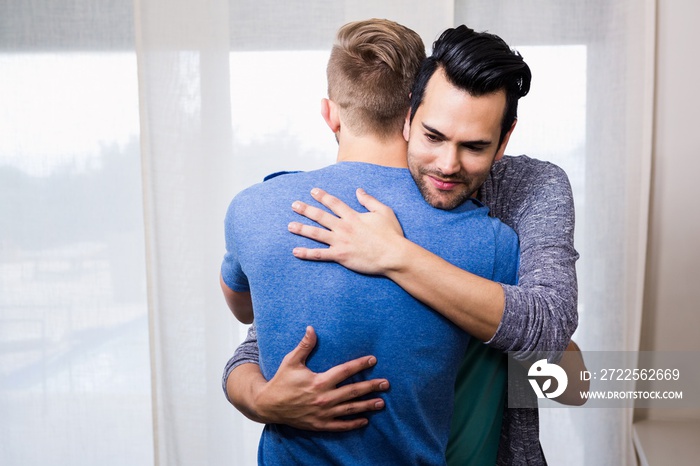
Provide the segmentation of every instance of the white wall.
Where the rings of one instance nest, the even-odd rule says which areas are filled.
[[[700,3],[695,0],[657,0],[657,55],[653,158],[648,251],[642,329],[640,349],[663,351],[700,351],[700,137],[700,93],[699,89],[700,63],[697,59],[700,30],[696,22],[700,15]],[[637,419],[694,417],[700,419],[700,410],[688,411],[651,410],[636,412]]]

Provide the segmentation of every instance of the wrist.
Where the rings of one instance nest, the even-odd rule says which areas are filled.
[[[279,422],[275,416],[275,405],[272,401],[270,382],[265,381],[258,383],[253,387],[252,396],[253,403],[250,407],[255,413],[258,421],[263,423],[270,424]]]
[[[262,375],[257,364],[244,364],[234,369],[229,375],[226,382],[228,399],[233,405],[237,409],[248,418],[256,422],[265,423],[271,422],[270,420],[268,396],[265,392],[267,382]]]
[[[410,264],[412,255],[415,254],[414,248],[418,246],[401,235],[397,240],[387,244],[381,263],[381,274],[389,278],[396,275],[403,273],[407,270]]]

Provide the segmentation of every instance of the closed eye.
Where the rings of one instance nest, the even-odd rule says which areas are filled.
[[[442,139],[438,136],[434,134],[430,133],[424,133],[425,138],[430,142],[440,142]]]
[[[446,139],[446,138],[441,132],[434,128],[422,122],[421,124],[425,131],[424,136],[428,142],[435,143],[440,142]]]
[[[490,143],[486,142],[477,142],[475,143],[465,143],[461,144],[462,147],[472,152],[481,153],[479,152],[484,152],[490,145]]]

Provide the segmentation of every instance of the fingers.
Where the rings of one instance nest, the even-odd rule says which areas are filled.
[[[363,427],[368,424],[368,420],[365,418],[358,418],[351,420],[332,420],[325,423],[320,423],[319,425],[315,426],[315,430],[324,431],[330,431],[341,432],[348,431]]]
[[[319,208],[311,206],[301,201],[296,201],[292,203],[292,210],[297,213],[312,220],[326,228],[332,230],[337,224],[339,218]]]
[[[355,429],[367,425],[368,421],[366,418],[358,418],[350,420],[343,420],[337,419],[340,417],[382,410],[385,405],[384,400],[377,398],[376,399],[357,401],[345,403],[337,406],[327,412],[334,418],[322,424],[322,430],[337,431],[342,431]]]
[[[341,404],[335,407],[330,411],[334,417],[338,417],[359,414],[367,412],[376,411],[383,409],[385,405],[384,399],[378,398],[373,398],[375,399],[367,400],[353,401]]]
[[[343,398],[347,398],[347,401],[340,401],[337,405],[327,408],[325,412],[325,417],[330,420],[322,422],[317,425],[319,430],[328,430],[339,431],[350,430],[365,426],[369,421],[365,418],[358,418],[350,420],[341,420],[337,418],[382,410],[385,406],[385,401],[380,398],[374,398],[366,400],[358,400],[355,398],[378,390],[379,386],[384,386],[383,390],[388,389],[388,382],[385,380],[373,380],[359,383],[339,388],[335,390],[335,395]]]
[[[345,431],[363,427],[368,424],[367,418],[357,418],[349,420],[340,418],[352,415],[361,415],[364,413],[382,410],[385,406],[385,401],[380,398],[373,398],[368,400],[359,400],[353,399],[325,408],[324,414],[322,418],[318,418],[310,426],[313,430],[336,431]]]
[[[366,193],[361,187],[356,190],[356,196],[360,204],[366,208],[369,212],[375,212],[379,210],[389,208],[385,205],[372,196]]]
[[[298,222],[290,222],[288,225],[288,229],[291,233],[311,239],[324,244],[331,244],[332,238],[332,232],[323,228],[321,228],[303,224]]]
[[[346,385],[337,388],[333,395],[335,403],[338,404],[344,403],[374,392],[381,392],[389,389],[389,382],[385,379],[374,379],[372,380],[364,381]],[[374,403],[379,402],[383,405],[383,400],[377,398]],[[374,406],[376,410],[378,407]]]
[[[309,248],[297,247],[292,250],[292,254],[299,259],[314,261],[323,261],[327,262],[336,261],[336,258],[333,251],[329,248],[321,249],[313,249]]]
[[[317,338],[313,327],[307,325],[306,331],[304,336],[297,346],[289,353],[285,356],[284,360],[290,364],[301,364],[305,366],[306,360],[315,346],[317,341]]]
[[[331,195],[319,188],[312,188],[311,193],[312,197],[329,209],[339,217],[342,218],[358,213],[342,201],[336,197]]]
[[[378,379],[367,380],[341,386],[333,390],[332,397],[327,401],[331,404],[340,404],[368,394],[374,392],[384,391],[388,390],[390,386],[388,380],[382,378]],[[364,370],[368,369],[376,365],[377,361],[374,356],[364,356],[333,367],[323,373],[318,375],[323,378],[323,385],[330,387],[335,387],[349,378]]]
[[[335,386],[339,384],[354,375],[366,369],[368,369],[376,365],[377,361],[374,356],[364,356],[333,367],[324,372],[323,375],[331,385]]]

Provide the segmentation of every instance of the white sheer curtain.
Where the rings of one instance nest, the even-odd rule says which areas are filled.
[[[216,232],[231,193],[228,174],[232,172],[228,66],[228,3],[224,1],[195,2],[189,1],[149,1],[135,1],[137,49],[139,68],[142,149],[148,280],[156,464],[225,464],[233,456],[224,446],[230,445],[235,431],[224,422],[230,412],[217,384],[226,355],[222,350],[231,342],[231,317],[220,304],[217,270],[221,258],[220,233]]]
[[[11,0],[0,3],[0,438],[0,463],[10,465],[67,464],[151,464],[153,452],[147,310],[144,265],[144,235],[140,171],[138,81],[133,36],[133,10],[130,2],[46,1]]]
[[[521,104],[520,120],[509,151],[551,160],[568,170],[577,200],[581,322],[576,338],[586,350],[636,350],[646,226],[654,2],[588,0],[574,3],[518,1],[355,1],[125,0],[106,3],[93,0],[7,0],[0,7],[0,342],[0,464],[254,464],[260,427],[240,416],[225,400],[218,381],[225,362],[246,331],[229,314],[218,290],[218,270],[223,250],[222,222],[226,206],[235,193],[273,170],[313,168],[333,162],[335,142],[318,115],[318,100],[325,95],[324,66],[335,29],[349,20],[386,16],[419,31],[428,47],[440,31],[457,23],[490,30],[520,49],[533,68],[533,92]],[[620,464],[633,462],[629,447],[631,414],[614,410],[556,410],[543,411],[542,439],[550,464]]]

